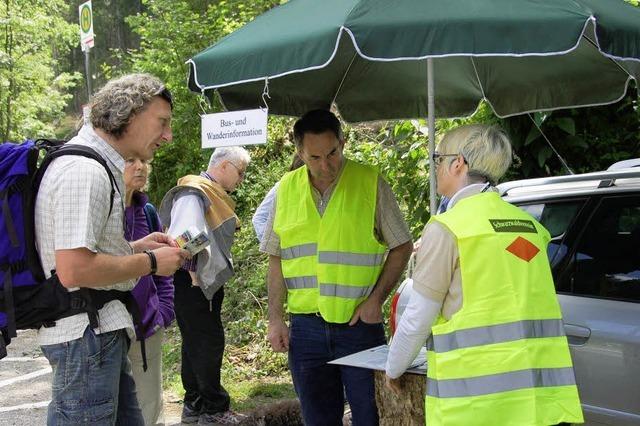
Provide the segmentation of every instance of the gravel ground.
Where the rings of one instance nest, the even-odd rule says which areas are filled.
[[[8,348],[8,356],[0,361],[0,426],[23,426],[45,425],[47,406],[51,396],[51,369],[46,359],[42,354],[36,342],[36,331],[20,331],[17,338],[13,339]],[[165,393],[165,420],[167,425],[180,425],[181,402],[178,396]]]

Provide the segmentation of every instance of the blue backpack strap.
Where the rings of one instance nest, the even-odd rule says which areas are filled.
[[[156,210],[154,206],[150,203],[146,203],[143,207],[148,227],[150,232],[161,232],[161,229],[158,215]]]

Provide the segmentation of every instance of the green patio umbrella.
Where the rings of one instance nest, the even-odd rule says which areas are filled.
[[[630,80],[640,78],[640,9],[620,0],[293,0],[267,12],[190,59],[189,88],[210,97],[217,90],[227,110],[257,108],[262,102],[262,95],[268,81],[269,113],[298,116],[312,108],[328,108],[334,103],[344,119],[351,122],[391,119],[429,117],[429,149],[434,150],[434,118],[458,117],[473,114],[481,100],[486,100],[500,118],[535,111],[613,103],[623,97]],[[435,174],[430,172],[432,212],[435,206]]]

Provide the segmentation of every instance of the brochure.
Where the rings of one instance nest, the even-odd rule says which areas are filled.
[[[206,231],[199,231],[194,227],[188,229],[179,236],[175,238],[175,240],[179,247],[188,251],[194,256],[201,251],[207,247],[210,243],[208,235]]]

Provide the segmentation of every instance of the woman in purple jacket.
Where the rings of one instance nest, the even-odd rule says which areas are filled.
[[[165,329],[174,319],[174,289],[172,277],[146,275],[140,278],[132,292],[140,310],[142,329],[136,326],[136,341],[132,343],[129,351],[139,404],[143,414],[145,425],[164,425],[162,389],[162,339]],[[145,208],[149,198],[141,191],[146,186],[149,169],[148,164],[139,159],[128,159],[125,164],[124,177],[126,192],[126,207],[125,211],[126,221],[125,236],[127,240],[132,241],[143,237],[152,232],[161,230],[160,221],[154,209]],[[147,365],[147,372],[143,371],[143,363],[140,346],[140,339],[145,339]]]

